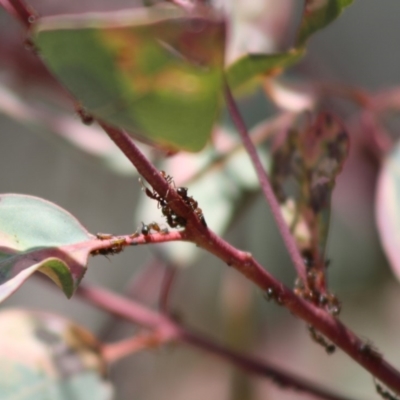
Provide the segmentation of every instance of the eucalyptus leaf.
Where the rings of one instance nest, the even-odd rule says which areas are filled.
[[[70,399],[79,400],[93,399],[100,400],[111,400],[113,396],[113,390],[111,385],[105,377],[106,363],[102,356],[100,344],[92,334],[83,328],[59,316],[46,313],[14,309],[1,311],[0,316],[0,346],[2,350],[0,356],[0,399],[5,400],[41,400],[45,399],[60,400]]]
[[[353,0],[305,0],[303,15],[297,37],[296,44],[298,47],[302,47],[313,33],[323,28],[336,19],[343,11],[347,7],[353,3]]]
[[[63,291],[67,297],[71,297],[74,291],[85,274],[87,261],[91,249],[87,242],[93,238],[77,219],[66,211],[51,202],[32,196],[16,194],[1,194],[0,199],[0,301],[5,299],[21,286],[26,279],[36,271],[41,271],[52,279]]]
[[[115,126],[125,129],[133,135],[174,150],[200,151],[210,138],[213,124],[220,108],[225,38],[225,24],[222,19],[209,15],[186,14],[183,9],[170,5],[103,13],[93,13],[42,18],[37,25],[34,34],[34,42],[47,65],[60,81],[87,110],[97,118]]]

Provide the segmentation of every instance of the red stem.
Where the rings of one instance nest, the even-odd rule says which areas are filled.
[[[19,0],[0,0],[0,4],[9,12],[11,13],[29,30],[34,22],[38,19],[38,14],[31,7],[26,5],[23,1]]]
[[[288,226],[284,220],[281,211],[280,206],[274,194],[271,184],[258,155],[255,147],[249,136],[247,129],[228,85],[226,83],[225,88],[225,97],[228,109],[242,139],[244,145],[251,159],[257,174],[262,190],[271,210],[273,216],[286,248],[299,276],[305,284],[307,283],[306,270],[303,260]]]
[[[272,293],[278,303],[283,305],[295,315],[312,325],[383,383],[395,391],[400,393],[400,373],[380,357],[369,353],[365,343],[339,321],[329,314],[297,296],[289,289],[267,272],[250,254],[237,249],[206,228],[193,216],[190,209],[185,217],[192,219],[185,229],[186,238],[208,251],[239,271],[263,290]],[[167,193],[168,185],[152,164],[147,160],[137,147],[132,139],[124,132],[115,128],[106,127],[106,131],[117,145],[127,156],[132,163],[153,187],[157,191],[161,188],[161,194]],[[180,198],[173,189],[169,188],[169,193],[178,199],[170,204],[174,211],[180,213],[179,209],[175,209],[178,205]]]
[[[172,337],[165,337],[155,331],[155,332],[144,334],[138,334],[131,338],[125,339],[115,343],[107,343],[102,345],[102,354],[105,359],[107,363],[111,363],[118,362],[119,360],[139,351],[160,346],[164,343],[171,341]]]
[[[263,361],[252,358],[231,350],[225,347],[188,330],[182,327],[166,316],[150,310],[133,301],[120,296],[104,289],[85,285],[81,285],[77,290],[76,294],[98,307],[126,320],[130,321],[154,330],[161,339],[162,343],[168,340],[178,340],[186,343],[208,352],[213,355],[231,363],[241,369],[259,376],[270,378],[280,386],[312,394],[321,398],[332,400],[348,400],[348,399],[330,392],[292,374],[290,374]],[[134,343],[135,339],[130,339],[122,342],[123,346],[132,347],[133,351],[138,349]],[[118,344],[113,344],[117,349]]]

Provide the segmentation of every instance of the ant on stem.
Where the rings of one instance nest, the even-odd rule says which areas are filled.
[[[328,354],[332,354],[335,350],[336,348],[334,344],[330,343],[318,332],[315,329],[312,325],[307,325],[307,327],[311,336],[314,341],[324,347],[326,351]]]
[[[165,198],[161,196],[156,192],[149,189],[143,182],[141,178],[139,178],[139,182],[141,183],[142,189],[148,197],[152,199],[157,201],[158,208],[161,208],[162,215],[166,218],[168,225],[172,228],[186,227],[186,219],[178,215],[171,209],[170,204]],[[185,187],[178,187],[176,190],[177,194],[180,196],[187,206],[189,206],[205,227],[207,226],[202,210],[198,207],[198,203],[193,197],[188,195],[188,189]],[[165,171],[160,171],[161,176],[164,178],[170,187],[175,187],[175,183],[172,176],[168,175]],[[168,191],[166,195],[168,195]]]
[[[166,228],[162,228],[155,222],[153,222],[149,224],[144,224],[142,221],[142,224],[141,233],[146,236],[150,234],[151,232],[151,230],[164,234],[168,233],[168,229]]]
[[[399,397],[395,394],[390,392],[378,383],[376,379],[374,377],[374,384],[377,392],[383,399],[390,400],[399,400]]]

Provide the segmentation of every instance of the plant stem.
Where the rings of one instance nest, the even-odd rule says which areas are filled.
[[[164,315],[152,311],[131,300],[125,298],[99,287],[81,285],[77,290],[76,294],[100,308],[128,321],[147,327],[155,332],[155,336],[148,335],[144,340],[135,338],[122,341],[118,350],[118,343],[107,346],[114,346],[115,352],[114,362],[118,357],[123,357],[123,349],[133,352],[148,346],[151,339],[155,345],[158,337],[160,343],[175,340],[187,343],[231,363],[237,367],[256,375],[269,378],[282,387],[312,394],[321,398],[331,400],[348,400],[347,398],[334,394],[292,374],[286,372],[267,363],[231,350],[221,345],[188,330]]]
[[[110,126],[102,121],[98,121],[100,125],[114,142],[127,157],[138,171],[144,178],[162,198],[168,200],[170,208],[178,215],[182,217],[187,221],[186,232],[195,232],[195,236],[202,236],[208,229],[203,225],[195,214],[191,207],[189,207],[177,193],[174,187],[170,185],[151,162],[146,158],[135,144],[132,138],[123,130]]]
[[[32,7],[26,5],[23,1],[19,0],[0,0],[0,4],[9,12],[11,13],[29,30],[34,22],[37,20],[38,14],[34,11]]]
[[[262,190],[270,208],[286,248],[299,276],[306,285],[307,280],[306,277],[307,272],[303,260],[292,235],[282,215],[279,204],[274,194],[271,184],[258,155],[255,147],[249,136],[247,129],[229,87],[226,82],[225,87],[225,97],[228,109],[242,139],[244,145],[251,159],[257,174]]]
[[[131,338],[125,339],[115,343],[107,343],[102,345],[102,354],[108,363],[112,363],[117,362],[121,359],[126,357],[141,350],[158,347],[164,343],[168,342],[173,338],[169,337],[164,337],[156,331],[145,334],[138,334]]]
[[[384,360],[381,356],[377,356],[366,351],[366,344],[338,320],[321,309],[297,296],[289,289],[267,272],[249,253],[238,250],[210,230],[205,228],[189,211],[184,217],[189,219],[184,233],[186,239],[193,242],[222,260],[229,266],[233,267],[265,291],[270,291],[277,302],[289,309],[292,313],[305,321],[319,331],[383,383],[396,392],[400,392],[400,373]],[[143,155],[129,136],[121,130],[107,127],[106,131],[117,145],[127,156],[156,191],[162,194],[166,193],[165,188],[168,184],[151,163]],[[169,193],[172,197],[171,207],[177,212],[181,212],[182,208],[177,208],[180,199],[175,190],[169,187]]]

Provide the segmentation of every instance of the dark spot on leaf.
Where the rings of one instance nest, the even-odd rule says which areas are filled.
[[[318,184],[313,187],[311,191],[310,206],[314,212],[314,213],[318,213],[324,208],[328,205],[329,200],[330,196],[330,189],[328,183],[324,183],[322,184]]]

